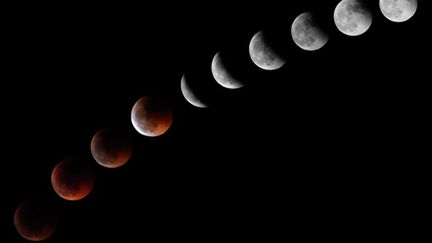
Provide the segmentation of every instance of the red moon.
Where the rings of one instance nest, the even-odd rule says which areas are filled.
[[[96,162],[105,167],[110,168],[116,168],[121,166],[125,164],[130,158],[132,154],[132,144],[130,138],[125,134],[119,130],[107,129],[102,129],[97,132],[93,137],[91,143],[91,152]]]
[[[68,160],[64,160],[58,163],[52,171],[51,180],[52,185],[56,193],[61,197],[67,200],[74,201],[82,199],[88,195],[91,191],[93,187],[94,183],[94,179],[93,174],[89,167],[82,163],[82,161],[75,159],[70,159]]]
[[[42,202],[23,202],[16,210],[14,216],[14,224],[17,231],[22,237],[28,240],[33,241],[40,241],[44,240],[48,238],[52,235],[55,230],[57,222],[57,218],[55,213],[53,209],[49,204]]]
[[[139,99],[134,105],[132,110],[131,117],[132,123],[135,129],[141,134],[146,136],[153,137],[159,136],[163,134],[171,127],[173,120],[173,116],[172,111],[169,105],[166,100],[161,97],[157,96],[146,96]]]

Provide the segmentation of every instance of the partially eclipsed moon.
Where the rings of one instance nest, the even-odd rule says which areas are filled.
[[[131,116],[131,120],[134,127],[140,134],[150,137],[154,137],[159,136],[163,134],[171,127],[173,120],[173,115],[170,107],[166,100],[161,97],[157,96],[146,96],[139,99],[134,105],[132,109]]]
[[[218,53],[216,53],[212,61],[211,68],[214,79],[222,86],[229,89],[237,89],[243,87],[244,84],[236,79],[230,74],[221,58],[219,51]]]
[[[295,43],[301,48],[305,50],[312,51],[317,50],[323,47],[327,42],[329,38],[327,34],[319,27],[311,12],[305,12],[298,16],[294,21],[292,25],[291,30],[292,37]]]
[[[83,162],[76,159],[71,159],[67,160],[64,160],[58,163],[53,170],[51,176],[51,180],[53,188],[58,195],[63,198],[67,200],[74,201],[82,199],[88,195],[91,191],[93,187],[94,183],[94,179],[93,174],[89,167],[84,164]]]
[[[97,163],[105,167],[110,168],[117,168],[125,164],[130,158],[132,154],[132,143],[130,138],[123,132],[119,130],[113,129],[100,129],[93,137],[91,143],[91,152],[93,157]]]
[[[285,64],[285,60],[281,56],[276,53],[274,49],[271,45],[267,40],[263,31],[258,31],[253,37],[250,42],[249,49],[249,53],[251,58],[255,65],[256,65],[262,69],[267,70],[275,70],[281,68]]]
[[[417,0],[380,0],[379,4],[380,6],[381,11],[386,18],[394,22],[403,22],[408,20],[412,17],[413,17],[417,9]]]
[[[352,36],[357,36],[362,34],[366,32],[370,27],[372,23],[372,16],[371,12],[367,8],[362,0],[342,0],[337,6],[334,13],[334,20],[337,27],[341,32],[347,35]]]
[[[206,108],[207,106],[193,91],[190,87],[186,78],[186,77],[185,73],[182,77],[181,82],[181,90],[184,97],[189,103],[196,107],[202,108]]]
[[[48,238],[52,235],[55,230],[57,222],[57,217],[51,205],[41,201],[36,201],[34,202],[25,202],[20,205],[16,210],[14,216],[14,224],[17,231],[22,237],[28,240],[33,241],[40,241],[44,240]]]

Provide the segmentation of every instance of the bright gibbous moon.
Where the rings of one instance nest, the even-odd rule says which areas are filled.
[[[337,27],[341,32],[347,35],[352,36],[358,36],[366,32],[370,27],[372,23],[372,16],[371,12],[367,8],[362,0],[342,0],[337,6],[334,13],[334,20]]]
[[[394,22],[403,22],[408,20],[412,17],[413,17],[417,9],[417,0],[380,0],[379,4],[380,6],[381,11],[386,18]]]

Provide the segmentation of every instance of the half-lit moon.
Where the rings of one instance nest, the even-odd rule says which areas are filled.
[[[350,36],[358,36],[366,32],[370,27],[372,23],[372,14],[365,4],[363,0],[342,0],[337,6],[334,12],[334,21],[338,29],[343,33]]]
[[[231,75],[223,61],[219,52],[217,53],[216,53],[212,61],[211,68],[214,79],[222,86],[229,89],[236,89],[240,88],[244,86],[244,84],[235,78]]]
[[[292,37],[295,43],[301,48],[308,51],[312,51],[317,50],[323,47],[327,42],[329,38],[328,34],[320,27],[316,20],[311,12],[306,12],[301,14],[294,20],[292,25],[291,30]]]
[[[285,64],[285,60],[278,54],[268,41],[263,31],[258,31],[252,38],[249,45],[249,53],[251,58],[255,65],[256,65],[262,69],[267,70],[275,70],[281,68]]]

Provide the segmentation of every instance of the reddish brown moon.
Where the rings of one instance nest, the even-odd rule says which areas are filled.
[[[61,197],[67,200],[74,201],[82,199],[88,195],[91,191],[93,187],[94,183],[94,179],[93,174],[89,167],[81,161],[77,159],[70,159],[68,160],[64,160],[58,163],[53,170],[51,176],[51,182],[54,189],[57,194]]]
[[[134,105],[132,110],[131,117],[132,123],[135,129],[141,134],[146,136],[153,137],[159,136],[163,134],[171,127],[173,120],[173,114],[171,109],[167,101],[159,96],[146,96],[139,99]]]
[[[40,241],[44,240],[48,238],[52,235],[55,230],[57,223],[57,217],[51,205],[45,202],[41,201],[29,201],[21,204],[16,210],[14,216],[14,224],[17,231],[22,237],[28,240],[33,241]]]
[[[97,163],[105,167],[110,168],[117,168],[125,164],[130,158],[132,154],[132,143],[129,137],[122,131],[114,129],[100,129],[93,137],[91,143],[91,152],[93,156]]]

